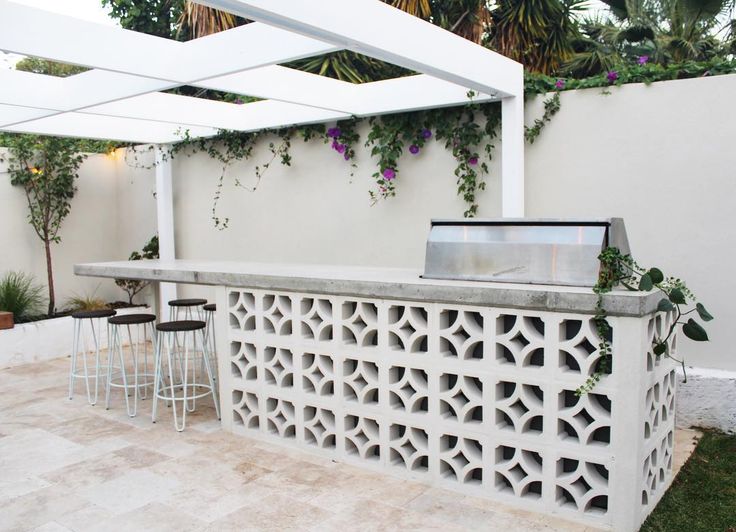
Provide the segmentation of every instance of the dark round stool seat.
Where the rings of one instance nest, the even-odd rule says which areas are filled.
[[[152,314],[139,313],[139,314],[116,315],[108,319],[108,323],[116,325],[136,325],[148,323],[156,321],[156,316]]]
[[[203,307],[204,310],[207,311],[215,312],[216,310],[216,304],[214,303],[208,303],[210,304],[205,304]]]
[[[201,330],[205,328],[205,322],[196,320],[181,320],[177,321],[162,322],[156,325],[156,329],[163,332],[180,332]]]
[[[97,310],[88,310],[76,311],[71,314],[73,319],[83,319],[102,318],[114,316],[116,315],[116,310],[110,309],[99,309]]]
[[[207,304],[207,299],[191,298],[188,299],[177,299],[169,301],[168,305],[172,307],[183,307],[198,306]]]

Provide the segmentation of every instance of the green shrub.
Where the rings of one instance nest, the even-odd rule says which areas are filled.
[[[95,297],[94,293],[91,295],[85,295],[81,296],[77,295],[70,297],[67,301],[68,308],[72,311],[86,311],[107,309],[110,308],[107,302],[101,298]]]
[[[44,294],[44,286],[36,282],[34,276],[23,272],[11,272],[6,273],[0,280],[0,310],[12,312],[16,322],[20,322],[25,321],[32,317],[42,314],[45,301]]]

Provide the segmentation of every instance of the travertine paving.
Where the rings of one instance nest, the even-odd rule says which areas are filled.
[[[101,401],[97,406],[88,406],[80,381],[73,401],[66,400],[68,359],[59,359],[0,371],[0,530],[74,531],[109,530],[121,531],[334,530],[396,530],[581,531],[590,529],[551,517],[542,517],[487,501],[366,471],[351,466],[222,432],[210,401],[201,402],[188,419],[186,433],[175,433],[168,408],[162,407],[159,423],[150,423],[150,401],[143,401],[137,418],[126,416],[121,391],[115,391],[111,410],[106,411]],[[696,431],[678,431],[674,466],[678,470],[695,447]]]

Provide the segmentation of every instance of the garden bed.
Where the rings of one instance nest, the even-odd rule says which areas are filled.
[[[69,315],[64,316],[18,324],[13,329],[0,330],[0,368],[12,367],[24,364],[48,360],[59,357],[71,355],[73,339],[73,318]],[[118,309],[118,314],[127,314],[141,312],[151,312],[150,308],[143,306],[138,306]],[[104,332],[101,339],[103,347],[107,347],[107,339]]]

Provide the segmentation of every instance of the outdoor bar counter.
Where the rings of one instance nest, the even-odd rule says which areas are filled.
[[[599,341],[592,318],[597,298],[590,288],[422,279],[418,270],[175,260],[76,264],[77,275],[217,286],[216,332],[222,423],[227,430],[316,452],[334,459],[617,531],[636,530],[671,482],[674,432],[675,370],[670,360],[652,354],[652,339],[668,327],[670,316],[656,312],[659,295],[615,290],[604,299],[612,330],[612,373],[601,380],[592,392],[578,397],[575,391],[600,364]]]

